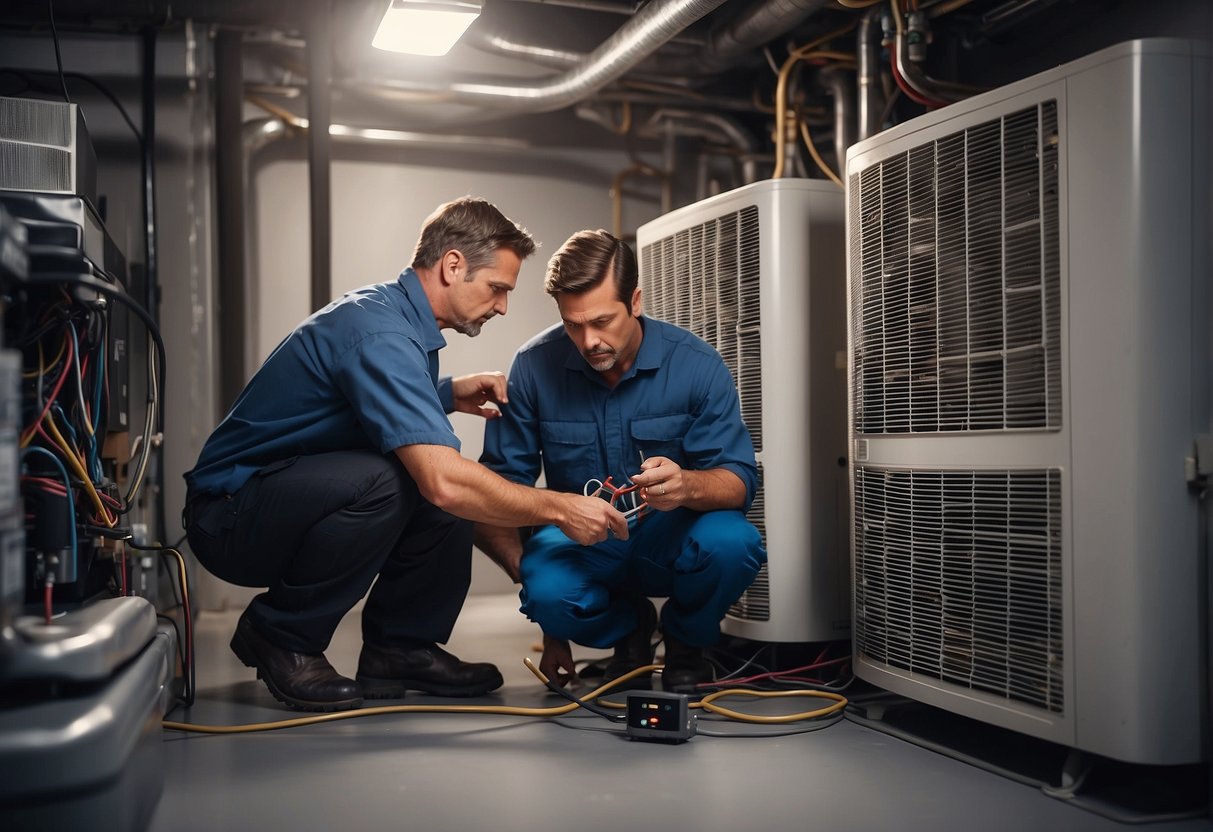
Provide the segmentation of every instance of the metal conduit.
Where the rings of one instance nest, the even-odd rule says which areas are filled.
[[[854,141],[854,90],[845,70],[838,68],[831,68],[820,72],[821,80],[829,90],[834,102],[834,141],[837,170],[840,177],[845,175],[847,150]]]
[[[690,110],[683,110],[668,108],[662,108],[654,113],[650,120],[653,124],[667,118],[702,123],[711,126],[742,152],[742,167],[744,184],[749,184],[757,180],[757,162],[752,155],[758,150],[754,138],[735,121],[723,115]]]
[[[857,32],[859,110],[858,135],[860,141],[882,131],[880,120],[886,103],[880,76],[880,55],[881,43],[880,8],[873,8],[865,12]]]

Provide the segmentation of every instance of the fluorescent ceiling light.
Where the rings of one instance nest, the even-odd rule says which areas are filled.
[[[372,43],[374,47],[385,50],[419,55],[440,56],[448,52],[480,13],[481,3],[462,0],[423,2],[419,0],[393,0],[380,23]]]

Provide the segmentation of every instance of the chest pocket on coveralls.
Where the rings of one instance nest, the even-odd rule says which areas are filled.
[[[683,444],[683,439],[692,422],[692,417],[687,414],[675,414],[671,415],[636,418],[632,420],[630,430],[636,446],[647,458],[657,456],[667,457],[682,466],[686,465],[686,456]]]
[[[602,473],[596,470],[598,455],[598,438],[596,424],[591,422],[555,421],[541,421],[540,426],[544,470],[549,486],[557,486],[564,482],[571,488],[579,491],[587,479],[603,477]]]

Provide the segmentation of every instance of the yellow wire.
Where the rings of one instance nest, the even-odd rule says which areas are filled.
[[[178,567],[179,579],[182,588],[183,598],[188,599],[188,586],[186,564],[184,557],[180,551],[171,547],[166,547],[160,551],[167,551],[176,557]]]
[[[611,123],[610,129],[617,134],[622,135],[626,135],[630,132],[632,124],[632,112],[630,102],[626,100],[622,102],[622,112],[621,123],[617,126]]]
[[[698,704],[690,707],[700,707],[710,712],[726,716],[739,721],[770,724],[775,723],[787,723],[825,716],[841,710],[849,703],[844,696],[835,693],[804,689],[780,691],[762,691],[743,689],[726,689],[706,695]],[[714,704],[717,699],[727,696],[738,696],[740,695],[764,698],[793,697],[813,697],[833,700],[833,704],[811,711],[780,715],[767,716],[744,713]]]
[[[835,0],[839,5],[849,9],[865,9],[876,5],[885,1],[883,0]]]
[[[39,367],[37,370],[33,370],[23,373],[22,377],[26,379],[35,378],[45,373],[46,369],[44,362],[44,354],[41,339],[38,343]],[[62,356],[66,345],[66,340],[61,340],[59,352],[51,362],[51,366],[57,363]]]
[[[61,435],[49,411],[47,415],[43,420],[48,426],[55,442],[63,452],[76,475],[81,479],[93,503],[106,526],[112,528],[116,525],[116,519],[112,518],[108,510],[104,505],[96,491],[94,486],[81,461]]]
[[[838,694],[806,690],[776,691],[756,691],[741,689],[729,689],[713,693],[690,705],[741,721],[759,723],[784,723],[803,720],[833,713],[847,706],[847,699]],[[399,713],[470,713],[544,717],[561,716],[579,708],[577,703],[571,702],[565,705],[542,708],[532,708],[508,706],[456,705],[405,705],[383,706],[328,713],[271,722],[251,723],[240,725],[208,725],[171,721],[162,721],[163,728],[199,733],[220,734],[248,733],[296,727],[359,717]],[[759,716],[736,711],[714,704],[715,700],[732,694],[760,697],[811,696],[835,700],[832,705],[814,711],[774,716]],[[637,677],[661,669],[663,665],[652,664],[635,669],[579,698],[584,702],[588,702]],[[528,656],[523,663],[545,684],[549,681]],[[625,707],[618,703],[603,701],[603,705],[615,708]]]
[[[848,33],[856,28],[858,22],[853,20],[848,24],[800,47],[793,50],[780,69],[777,81],[775,97],[776,115],[776,162],[773,178],[782,178],[786,160],[786,140],[787,88],[792,71],[799,61],[814,57],[812,50],[821,45]],[[839,54],[835,52],[825,52],[820,57],[835,56]]]
[[[203,725],[190,723],[163,721],[162,726],[169,729],[216,734],[248,733],[294,727],[367,716],[398,713],[471,713],[545,717],[561,716],[579,708],[577,703],[571,702],[565,705],[542,708],[531,708],[510,706],[472,705],[401,705],[383,706],[320,714],[272,722],[252,723],[241,725]],[[589,701],[632,679],[661,667],[660,665],[648,665],[634,670],[600,687],[583,697],[581,701]],[[532,671],[544,679],[528,658],[524,661]]]
[[[813,141],[811,133],[806,122],[802,121],[799,124],[802,136],[810,154],[817,166],[838,186],[845,189],[843,182],[828,166],[820,154]]]

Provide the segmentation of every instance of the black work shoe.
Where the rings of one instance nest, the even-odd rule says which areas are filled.
[[[693,647],[667,635],[664,640],[665,646],[664,666],[661,674],[663,691],[683,693],[697,693],[699,685],[714,681],[714,669],[711,663],[706,659],[703,648]]]
[[[614,645],[614,654],[606,666],[604,673],[604,682],[610,682],[640,667],[653,663],[654,650],[652,642],[657,623],[657,614],[653,603],[646,598],[640,598],[638,602],[639,623],[634,630]],[[615,689],[646,687],[650,685],[648,677],[642,676],[623,684]]]
[[[361,653],[356,677],[364,696],[371,699],[402,698],[408,689],[448,697],[472,697],[484,695],[500,687],[504,683],[501,674],[492,663],[466,663],[434,644],[415,648],[383,647],[364,643]]]
[[[322,654],[309,654],[294,652],[277,646],[266,640],[254,627],[246,611],[241,616],[229,646],[244,665],[256,669],[258,678],[263,680],[271,693],[276,699],[294,709],[326,712],[347,710],[359,707],[364,703],[357,683],[338,674]]]

